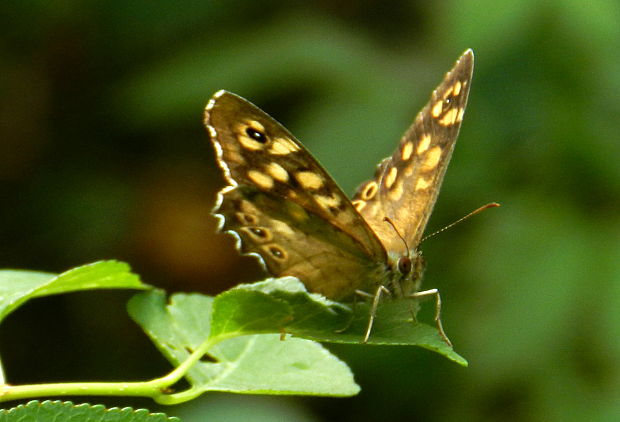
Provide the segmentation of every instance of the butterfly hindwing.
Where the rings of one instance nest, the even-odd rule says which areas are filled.
[[[308,212],[292,201],[283,202],[278,196],[247,186],[240,186],[223,190],[220,207],[216,212],[225,217],[221,230],[235,233],[240,241],[238,247],[242,253],[259,255],[269,272],[277,276],[293,276],[301,279],[309,290],[336,300],[346,298],[364,282],[364,278],[372,274],[376,265],[359,246],[353,238],[338,230],[334,230],[318,217]]]
[[[392,156],[387,158],[380,163],[373,179],[361,185],[354,196],[353,203],[379,237],[388,252],[405,253],[405,245],[394,228],[403,236],[409,247],[416,248],[421,239],[435,202],[457,138],[467,101],[473,69],[473,53],[468,49],[460,58],[433,93],[430,100],[416,117],[413,123],[403,136],[397,149]],[[394,227],[385,224],[384,217],[388,217],[394,223]]]

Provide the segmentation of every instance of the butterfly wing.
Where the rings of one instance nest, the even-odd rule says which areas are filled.
[[[447,73],[440,85],[433,92],[430,100],[415,118],[414,122],[404,134],[397,149],[392,156],[385,159],[378,166],[374,178],[359,187],[352,202],[381,240],[387,250],[401,254],[405,253],[405,246],[394,229],[384,221],[384,217],[389,217],[410,247],[415,248],[419,244],[434,205],[457,138],[467,101],[473,70],[473,51],[467,50],[459,59],[451,71]]]
[[[303,146],[281,125],[253,104],[231,93],[220,91],[215,94],[206,107],[205,122],[218,156],[218,162],[229,185],[220,192],[218,204],[213,212],[221,217],[223,230],[237,234],[242,253],[258,255],[269,271],[276,276],[290,275],[298,277],[312,291],[321,293],[330,298],[337,299],[350,295],[376,267],[385,262],[385,251],[380,241],[334,181]]]

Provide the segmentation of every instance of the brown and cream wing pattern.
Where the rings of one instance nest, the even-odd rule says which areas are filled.
[[[385,224],[384,218],[388,217],[411,248],[418,247],[434,205],[458,135],[467,102],[472,76],[474,59],[472,50],[467,50],[458,60],[452,70],[448,72],[441,83],[433,92],[429,101],[416,117],[413,123],[404,134],[397,149],[392,156],[385,159],[378,165],[374,178],[361,185],[355,194],[352,203],[368,223],[380,239],[388,252],[394,251],[400,254],[405,254],[405,246],[392,226]]]

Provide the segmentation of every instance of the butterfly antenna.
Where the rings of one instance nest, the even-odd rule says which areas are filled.
[[[409,247],[406,241],[402,235],[400,233],[396,227],[394,223],[390,218],[386,216],[386,217],[383,218],[384,221],[391,225],[394,230],[398,236],[403,242],[405,246],[407,253],[407,257],[411,256],[410,255]]]
[[[497,207],[501,204],[493,202],[480,207],[477,209],[469,213],[463,217],[444,227],[422,238],[420,244],[430,238],[446,230],[479,213],[489,208]]]

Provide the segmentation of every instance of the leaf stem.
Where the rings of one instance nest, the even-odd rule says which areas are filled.
[[[149,397],[158,403],[170,405],[190,400],[200,394],[201,392],[192,388],[172,394],[165,391],[180,380],[203,355],[212,347],[219,342],[231,336],[217,336],[206,340],[184,361],[165,376],[148,381],[134,382],[78,382],[20,385],[0,384],[0,402],[46,396],[132,396]]]

